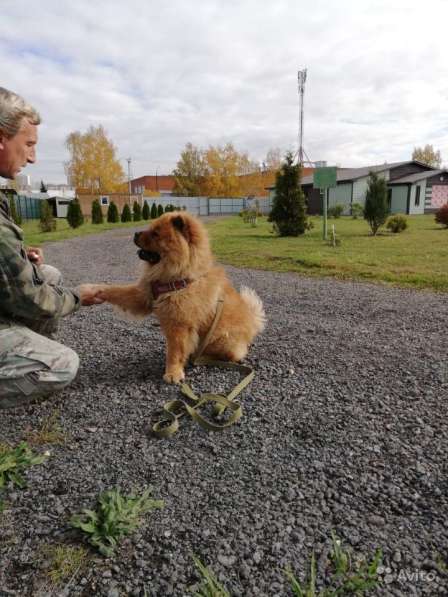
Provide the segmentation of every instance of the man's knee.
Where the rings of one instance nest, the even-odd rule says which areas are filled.
[[[3,337],[4,344],[10,343],[7,351],[0,355],[0,408],[5,408],[17,406],[31,402],[34,398],[47,396],[67,386],[76,376],[79,366],[79,357],[72,349],[38,335],[26,328],[21,328],[13,333]]]
[[[62,285],[63,280],[61,272],[55,267],[48,264],[43,264],[39,266],[40,272],[46,282],[51,285],[56,286]]]

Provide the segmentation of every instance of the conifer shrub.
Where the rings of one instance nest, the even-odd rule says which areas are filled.
[[[136,221],[141,221],[142,219],[142,210],[140,205],[136,200],[133,205],[133,220]]]
[[[22,218],[19,210],[17,207],[14,197],[10,197],[9,200],[9,206],[11,218],[14,222],[16,225],[21,226],[22,222]]]
[[[407,220],[404,216],[400,214],[396,214],[388,218],[386,225],[387,229],[394,233],[399,233],[405,230],[408,226]]]
[[[438,209],[435,213],[435,221],[439,224],[443,225],[444,227],[448,228],[448,203],[446,203]]]
[[[107,215],[107,222],[110,223],[117,223],[119,220],[119,214],[118,209],[116,205],[113,201],[111,201],[108,208]]]
[[[157,209],[157,217],[161,217],[159,216],[163,215],[164,211],[163,206],[160,204],[158,204]]]
[[[74,229],[80,227],[84,223],[84,219],[79,202],[76,198],[69,203],[68,207],[67,216],[67,220],[70,227]]]
[[[155,219],[158,217],[158,213],[157,206],[154,201],[151,207],[150,213],[150,217],[151,219]]]
[[[142,212],[142,216],[143,220],[148,220],[150,217],[150,210],[149,205],[147,201],[145,201],[143,207]]]
[[[102,210],[100,204],[98,200],[94,200],[92,203],[92,209],[91,214],[92,224],[102,224],[103,222],[103,215]]]
[[[273,222],[275,231],[280,236],[297,236],[305,233],[307,226],[307,222],[305,198],[304,194],[300,185],[301,169],[299,165],[294,165],[294,159],[292,153],[288,152],[282,165],[280,170],[276,173],[275,194],[272,209],[269,216],[269,221]]]
[[[368,182],[364,212],[364,218],[369,224],[373,235],[376,235],[380,227],[384,225],[389,214],[389,208],[387,200],[387,182],[383,177],[374,172],[370,172]]]
[[[52,208],[47,200],[43,200],[40,204],[40,216],[39,227],[42,232],[51,232],[56,230],[56,220],[54,216]]]
[[[121,222],[128,222],[132,221],[132,214],[129,205],[126,203],[123,208],[121,215]]]

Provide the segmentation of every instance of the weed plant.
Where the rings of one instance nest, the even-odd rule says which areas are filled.
[[[119,489],[112,489],[102,493],[99,497],[96,511],[84,509],[81,514],[74,515],[71,520],[71,525],[87,534],[89,543],[98,549],[101,554],[108,557],[112,556],[119,540],[124,536],[129,534],[139,526],[141,516],[145,513],[157,508],[163,508],[163,501],[150,499],[150,489],[145,490],[141,496],[122,496]]]

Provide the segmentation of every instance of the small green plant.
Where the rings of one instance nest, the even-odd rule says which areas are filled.
[[[143,207],[142,212],[142,216],[143,220],[149,220],[150,216],[150,210],[149,205],[147,201],[145,201]]]
[[[51,443],[52,444],[64,444],[66,437],[61,428],[58,420],[59,416],[59,412],[57,409],[44,420],[40,429],[36,431],[29,431],[26,435],[28,442],[33,445],[39,445]]]
[[[163,206],[160,204],[158,204],[157,209],[157,217],[161,217],[159,216],[163,215],[164,211]]]
[[[92,205],[91,218],[92,224],[102,224],[103,222],[103,215],[102,210],[100,204],[98,200],[93,200]]]
[[[117,223],[119,220],[119,214],[117,206],[113,201],[111,201],[108,207],[107,214],[107,222],[110,223]]]
[[[40,216],[39,227],[42,232],[51,232],[56,230],[56,220],[54,216],[52,208],[47,200],[43,200],[40,204]]]
[[[121,215],[121,222],[128,222],[132,221],[132,215],[131,210],[128,204],[126,203],[123,208]]]
[[[328,214],[327,214],[329,218],[333,218],[338,219],[343,213],[344,209],[344,205],[340,204],[336,204],[333,206],[328,208]]]
[[[396,214],[388,218],[386,225],[387,229],[394,233],[399,233],[405,230],[408,226],[407,220],[404,216],[400,214]]]
[[[67,213],[67,220],[70,227],[75,229],[79,227],[84,223],[84,219],[79,202],[76,198],[69,203]]]
[[[89,543],[96,547],[102,555],[109,557],[113,555],[116,545],[121,537],[129,534],[139,526],[141,516],[145,513],[157,508],[162,508],[164,504],[161,500],[150,499],[150,489],[145,490],[141,496],[122,496],[119,489],[113,489],[102,493],[99,497],[96,511],[84,509],[81,514],[74,515],[71,520],[71,525],[87,534]]]
[[[363,216],[364,210],[363,206],[359,203],[356,202],[351,205],[351,214],[353,219],[358,219],[358,218]]]
[[[141,221],[142,219],[142,210],[140,205],[136,200],[133,205],[133,221]]]
[[[197,557],[193,556],[193,559],[202,579],[201,585],[198,591],[194,592],[195,597],[230,597],[230,593],[219,583],[215,576]]]
[[[440,224],[447,228],[448,228],[448,203],[446,203],[438,209],[435,213],[435,219],[436,223]]]
[[[153,202],[151,208],[150,213],[150,217],[151,219],[155,219],[158,217],[158,213],[157,206],[155,202]]]
[[[81,570],[85,568],[90,558],[89,554],[85,548],[60,544],[61,545],[46,545],[43,549],[44,556],[49,561],[47,573],[50,580],[54,588],[71,579],[81,572]]]
[[[26,442],[22,442],[14,448],[2,444],[0,451],[0,491],[10,482],[21,488],[25,487],[26,483],[22,475],[25,470],[31,466],[44,462],[46,456],[33,453]]]
[[[334,532],[332,532],[332,550],[329,554],[333,570],[329,583],[331,586],[318,593],[316,591],[317,568],[314,553],[311,558],[310,571],[306,587],[303,587],[291,571],[286,569],[286,573],[295,597],[337,597],[341,595],[363,595],[369,590],[377,586],[379,582],[377,571],[382,559],[382,552],[378,548],[370,562],[364,559],[355,563],[351,553],[342,549],[342,544]]]

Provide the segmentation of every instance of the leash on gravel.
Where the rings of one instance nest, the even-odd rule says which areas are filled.
[[[242,406],[233,399],[253,380],[255,374],[252,367],[231,362],[217,360],[202,355],[211,338],[222,313],[223,305],[223,299],[219,298],[214,319],[212,325],[192,360],[193,367],[202,365],[218,367],[222,369],[229,369],[243,373],[245,377],[237,384],[227,396],[213,393],[203,393],[198,397],[186,382],[180,385],[181,393],[189,399],[191,403],[181,399],[173,400],[166,402],[163,407],[163,418],[152,426],[153,434],[161,438],[168,438],[179,430],[179,419],[185,415],[189,415],[195,422],[207,431],[221,431],[237,422],[242,417]],[[223,424],[210,421],[201,414],[200,410],[208,404],[214,404],[213,414],[220,417],[227,409],[231,414]]]

